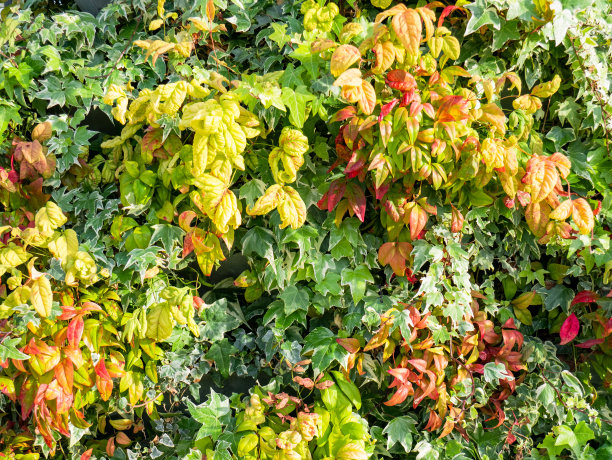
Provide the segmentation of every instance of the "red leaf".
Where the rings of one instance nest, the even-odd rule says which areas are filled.
[[[68,326],[67,331],[67,338],[70,345],[74,347],[78,347],[83,334],[84,326],[84,322],[81,316],[79,316],[72,319]]]
[[[409,73],[404,70],[397,69],[390,71],[387,75],[386,80],[386,84],[395,89],[405,92],[410,90],[416,87],[416,81],[414,77]]]
[[[438,22],[438,27],[441,27],[443,23],[445,18],[451,14],[454,10],[458,9],[465,12],[465,9],[459,6],[451,5],[446,7],[445,7],[440,16]]]
[[[395,98],[393,100],[386,104],[382,105],[380,115],[379,113],[378,119],[379,124],[385,116],[389,114],[394,107],[399,103],[399,99]]]
[[[604,341],[603,337],[599,339],[590,339],[584,342],[577,344],[576,343],[576,347],[583,348],[591,348],[596,345],[602,344]]]
[[[442,96],[441,103],[436,114],[438,122],[457,122],[467,120],[469,116],[468,111],[469,110],[468,101],[461,96],[455,95]]]
[[[566,344],[570,342],[578,335],[580,327],[579,321],[575,314],[572,313],[564,322],[560,330],[560,334],[561,340],[560,344],[562,345]]]
[[[364,222],[365,217],[366,201],[365,195],[363,189],[356,184],[351,182],[347,186],[345,194],[348,200],[349,204],[355,215],[359,218],[361,222]]]
[[[57,318],[60,320],[68,320],[74,318],[77,314],[77,313],[76,309],[72,306],[62,306],[62,314]]]
[[[406,399],[409,394],[411,385],[401,386],[392,397],[387,401],[383,403],[387,406],[391,406],[395,405],[400,404]]]
[[[330,184],[329,190],[327,194],[327,209],[330,213],[332,211],[343,197],[346,190],[346,183],[342,181],[336,180]]]
[[[345,168],[344,172],[348,178],[353,178],[359,175],[362,171],[365,165],[365,161],[364,154],[357,151],[355,151],[351,156],[350,160]]]
[[[102,311],[102,308],[97,304],[93,302],[87,301],[83,303],[82,307],[79,311],[79,314],[83,314],[87,312],[94,311]]]
[[[347,106],[334,114],[330,121],[331,122],[343,121],[352,118],[356,115],[356,107],[352,106]]]
[[[192,238],[192,233],[189,233],[185,235],[183,245],[182,257],[184,258],[188,255],[194,250],[194,246]]]
[[[103,358],[101,358],[95,366],[96,378],[96,385],[100,394],[102,399],[106,401],[110,398],[112,391],[113,387],[113,383],[111,378],[108,372]]]
[[[81,460],[88,460],[91,458],[93,450],[93,448],[91,448],[87,450],[81,455]]]
[[[572,306],[578,303],[592,303],[596,302],[599,297],[595,292],[585,290],[578,293],[574,298],[571,304]]]

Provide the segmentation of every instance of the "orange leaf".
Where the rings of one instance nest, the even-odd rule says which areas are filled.
[[[68,359],[63,359],[54,369],[55,378],[56,378],[59,385],[63,388],[66,393],[72,393],[73,387],[73,374],[74,370],[72,361]]]
[[[571,170],[571,161],[564,155],[558,152],[548,158],[548,160],[553,162],[556,166],[560,174],[565,179],[569,174]]]
[[[129,445],[131,442],[130,438],[124,433],[123,432],[119,432],[116,436],[116,440],[117,444],[122,445]]]
[[[206,12],[208,20],[211,22],[214,20],[215,14],[215,8],[214,1],[212,0],[208,0],[206,7]]]
[[[444,437],[451,433],[455,425],[452,419],[447,419],[445,423],[442,431],[438,438],[439,439],[443,438]]]
[[[530,203],[525,210],[525,215],[527,223],[531,231],[538,237],[542,237],[546,232],[546,227],[549,221],[550,207],[546,202],[541,202],[539,203]]]
[[[373,87],[368,81],[362,80],[361,85],[361,92],[360,97],[358,101],[358,105],[362,112],[368,115],[373,112],[376,104],[376,93]]]
[[[81,460],[88,460],[90,459],[93,452],[93,448],[91,448],[87,450],[81,455]]]
[[[408,384],[401,386],[392,396],[388,401],[383,403],[387,406],[393,406],[401,403],[405,401],[410,392],[410,386],[409,382]]]
[[[116,446],[115,448],[115,446],[114,437],[111,437],[107,442],[106,448],[106,452],[110,457],[114,456]]]
[[[589,204],[584,198],[579,198],[573,201],[573,207],[572,216],[573,220],[578,227],[581,234],[587,234],[591,232],[594,226],[594,217],[593,212]]]
[[[454,234],[455,233],[461,232],[463,226],[464,218],[462,214],[458,209],[451,205],[452,218],[451,221],[451,230]]]
[[[67,339],[71,347],[78,347],[82,337],[84,328],[84,322],[82,316],[78,316],[73,318],[69,324],[67,330]]]
[[[409,222],[411,239],[416,240],[421,232],[424,228],[427,222],[428,218],[428,214],[422,207],[417,204],[415,204],[410,211]]]
[[[390,242],[382,244],[378,252],[378,258],[382,265],[390,265],[394,272],[398,276],[402,276],[405,274],[406,266],[406,261],[409,257],[412,250],[412,245],[407,242]]]
[[[350,353],[355,353],[360,349],[360,345],[358,339],[352,338],[337,338],[336,340],[339,345],[340,345],[346,350]]]
[[[553,190],[557,184],[559,177],[555,163],[542,158],[533,158],[529,160],[527,167],[528,181],[531,188],[531,193],[532,203],[537,203],[544,200]]]
[[[355,63],[361,59],[361,54],[358,48],[352,45],[345,44],[338,47],[332,55],[331,59],[330,70],[333,76],[336,77],[340,76],[341,74]]]
[[[408,59],[410,63],[416,63],[416,58],[419,52],[420,43],[422,38],[422,26],[420,17],[416,10],[412,9],[406,9],[403,13],[395,15],[392,21],[392,26],[398,38],[406,50]]]

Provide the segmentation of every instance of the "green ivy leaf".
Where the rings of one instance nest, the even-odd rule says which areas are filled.
[[[203,425],[197,433],[195,440],[210,436],[215,442],[221,434],[224,426],[230,423],[231,419],[229,398],[223,395],[218,394],[212,389],[211,393],[206,403],[197,406],[189,400],[187,400],[188,409],[193,418]]]
[[[19,343],[22,339],[18,338],[8,338],[0,342],[0,361],[5,361],[10,358],[10,359],[21,360],[26,360],[30,358],[30,356],[21,352],[16,348]]]
[[[299,288],[295,286],[288,286],[282,293],[279,297],[283,300],[284,304],[284,310],[286,315],[289,315],[293,313],[298,310],[302,310],[307,311],[309,304],[309,297],[308,292],[306,288]]]
[[[404,448],[405,452],[410,452],[412,447],[413,440],[412,433],[416,433],[415,428],[416,422],[410,416],[400,416],[402,417],[397,417],[387,424],[383,431],[384,434],[387,434],[387,449],[391,449],[397,442]]]
[[[476,31],[486,25],[492,25],[495,30],[500,30],[500,19],[494,7],[488,7],[486,0],[478,0],[475,2],[464,7],[469,10],[470,10],[471,14],[470,18],[466,27],[465,34],[466,36]]]
[[[369,270],[365,264],[361,264],[354,269],[346,269],[342,272],[341,279],[342,285],[348,285],[352,294],[353,300],[356,304],[364,297],[367,283],[373,283],[374,280]]]
[[[289,120],[293,125],[299,129],[303,128],[305,120],[307,119],[309,110],[307,104],[311,101],[315,99],[315,96],[308,91],[305,86],[299,86],[296,90],[286,87],[282,87],[282,100],[285,106],[289,108]]]
[[[500,379],[507,379],[512,380],[513,378],[511,373],[507,371],[505,365],[502,363],[497,363],[489,362],[484,365],[484,378],[486,382],[498,385]]]
[[[287,28],[287,24],[273,23],[269,25],[274,31],[267,37],[276,43],[281,50],[283,49],[285,45],[291,38],[286,32]]]
[[[221,375],[225,378],[229,378],[230,362],[230,357],[234,354],[238,352],[237,348],[229,342],[228,338],[224,338],[223,340],[213,343],[205,357],[205,358],[214,362]]]
[[[175,245],[181,243],[185,232],[180,227],[166,224],[158,224],[151,226],[154,230],[150,240],[149,244],[152,245],[159,241],[161,242],[163,248],[167,254],[171,254]]]

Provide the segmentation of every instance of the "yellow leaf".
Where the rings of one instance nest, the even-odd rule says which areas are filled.
[[[134,100],[130,105],[126,115],[127,120],[131,123],[139,123],[145,120],[151,99],[150,95],[152,93],[150,89],[143,89],[140,93],[137,99]]]
[[[416,10],[412,9],[407,9],[402,13],[398,14],[393,17],[392,26],[398,38],[406,50],[408,59],[410,64],[415,64],[418,56],[420,44],[422,37],[422,29],[421,20]]]
[[[589,234],[593,230],[594,224],[594,217],[593,212],[589,204],[584,198],[579,198],[575,200],[574,199],[573,204],[572,219],[579,229],[581,234]]]
[[[354,64],[361,59],[361,54],[358,48],[352,45],[341,45],[333,52],[331,59],[330,69],[333,76],[337,77]]]
[[[225,257],[221,248],[220,242],[218,237],[212,233],[209,232],[204,239],[203,246],[197,246],[194,239],[194,250],[199,265],[202,271],[206,276],[210,276],[211,273],[218,261],[225,260]]]
[[[284,199],[284,194],[283,187],[280,185],[276,184],[271,186],[266,190],[265,194],[258,199],[252,208],[247,208],[247,214],[251,216],[262,215],[266,214],[276,208],[280,202]]]
[[[298,155],[294,156],[286,154],[281,148],[274,148],[268,158],[269,163],[275,182],[279,184],[291,183],[295,181],[297,177],[297,172],[304,162],[304,158],[303,155]],[[284,170],[280,170],[278,165],[279,161],[282,162]]]
[[[293,156],[303,156],[308,149],[308,138],[299,130],[288,127],[284,127],[279,138],[279,147],[286,153]]]
[[[194,24],[194,25],[197,29],[204,32],[208,32],[211,28],[211,26],[210,22],[202,18],[192,17],[188,19]]]
[[[205,173],[208,160],[208,136],[204,135],[199,131],[196,131],[193,142],[192,153],[192,167],[191,172],[193,176],[197,178],[201,176]]]
[[[49,234],[66,223],[67,219],[62,210],[54,202],[48,201],[45,206],[38,211],[35,217],[35,225],[37,230],[44,234]]]
[[[512,199],[516,196],[516,193],[518,189],[518,182],[517,178],[513,175],[507,172],[499,172],[498,175],[503,188],[507,195]]]
[[[67,229],[63,234],[57,234],[55,238],[48,243],[48,248],[55,258],[57,258],[61,263],[65,262],[68,258],[77,254],[79,246],[77,235],[75,231],[71,229]]]
[[[553,156],[548,157],[548,160],[553,162],[557,168],[561,177],[566,178],[569,174],[571,170],[571,162],[566,156],[561,153],[557,152],[552,155]]]
[[[122,97],[117,100],[117,105],[111,109],[111,113],[117,121],[118,121],[122,124],[126,124],[126,114],[128,107],[128,101],[127,97]]]
[[[149,56],[152,56],[152,64],[155,65],[156,60],[163,54],[171,50],[175,47],[175,44],[166,42],[162,40],[155,40],[150,43],[145,56],[145,62]]]
[[[282,222],[279,228],[284,228],[290,225],[292,229],[296,229],[300,227],[304,224],[306,217],[306,206],[296,190],[289,186],[284,186],[283,190],[285,193],[283,200],[278,204],[278,209]]]
[[[560,86],[561,80],[560,75],[555,75],[552,81],[544,83],[538,85],[533,88],[531,92],[531,95],[542,98],[546,98],[551,96],[557,92]]]
[[[334,81],[333,85],[340,87],[359,87],[361,84],[361,71],[356,68],[352,68],[345,71]]]
[[[458,58],[460,54],[460,44],[458,40],[453,36],[447,36],[442,38],[442,50],[446,56],[450,59],[454,60]]]
[[[551,212],[549,217],[552,219],[557,220],[563,221],[567,219],[572,214],[573,210],[573,203],[570,198],[559,205]]]
[[[229,231],[229,226],[238,227],[241,221],[240,213],[238,209],[236,197],[229,189],[229,184],[210,174],[203,174],[195,183],[200,189],[202,208],[221,233],[225,233]]]
[[[537,97],[530,95],[524,95],[517,98],[513,101],[513,108],[517,110],[519,109],[523,110],[527,114],[532,114],[541,108],[542,104],[541,100]]]
[[[509,81],[511,85],[510,90],[516,88],[519,94],[520,94],[522,88],[522,84],[520,78],[515,72],[507,72],[498,79],[495,86],[495,91],[499,94],[503,87],[506,81]]]
[[[52,128],[51,123],[47,121],[47,122],[37,124],[32,132],[32,139],[41,142],[43,142],[51,138],[52,134]]]
[[[207,97],[210,93],[210,89],[203,87],[197,80],[193,79],[189,82],[188,93],[192,98],[203,98]]]
[[[511,304],[517,309],[525,309],[532,305],[536,296],[536,292],[530,291],[529,292],[525,292],[518,296],[518,297],[511,301]]]
[[[187,94],[188,88],[188,83],[184,81],[180,81],[168,85],[170,88],[169,94],[167,95],[165,103],[161,105],[160,110],[161,112],[169,115],[173,115],[177,113],[182,105],[184,101]]]
[[[34,280],[31,285],[31,291],[30,300],[34,308],[41,317],[46,317],[51,314],[53,296],[51,286],[48,278],[43,275]]]
[[[491,138],[487,138],[482,141],[481,148],[482,158],[487,167],[486,169],[488,173],[494,169],[504,167],[504,161],[505,149],[500,139]]]
[[[370,70],[375,74],[381,74],[390,68],[393,63],[395,59],[395,47],[391,41],[387,41],[383,43],[377,43],[372,50],[376,57],[375,66]]]
[[[419,14],[425,26],[426,32],[425,41],[427,41],[433,36],[434,32],[434,26],[433,22],[434,22],[436,18],[434,10],[428,7],[420,7],[415,9]],[[451,59],[456,59],[455,57]]]
[[[24,263],[30,259],[31,255],[22,246],[18,246],[13,243],[9,243],[8,245],[0,249],[0,265],[3,265],[12,268],[16,267]]]
[[[149,25],[149,31],[154,31],[158,29],[163,26],[164,22],[162,19],[158,19],[151,21],[151,23]]]
[[[491,124],[501,135],[505,134],[506,130],[506,118],[501,108],[497,104],[493,103],[489,103],[481,106],[482,113],[479,120]]]
[[[109,85],[109,87],[103,99],[103,102],[108,105],[113,105],[114,101],[119,98],[126,96],[124,88],[115,84]]]
[[[215,10],[214,1],[212,0],[208,0],[206,7],[206,11],[207,17],[210,22],[212,22],[215,16]]]

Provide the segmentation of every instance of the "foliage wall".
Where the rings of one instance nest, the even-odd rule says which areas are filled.
[[[339,459],[602,459],[612,457],[611,369],[612,73],[612,9],[606,0],[499,0],[414,2],[305,0],[115,1],[93,16],[71,3],[32,0],[4,6],[0,14],[0,201],[0,459]]]

